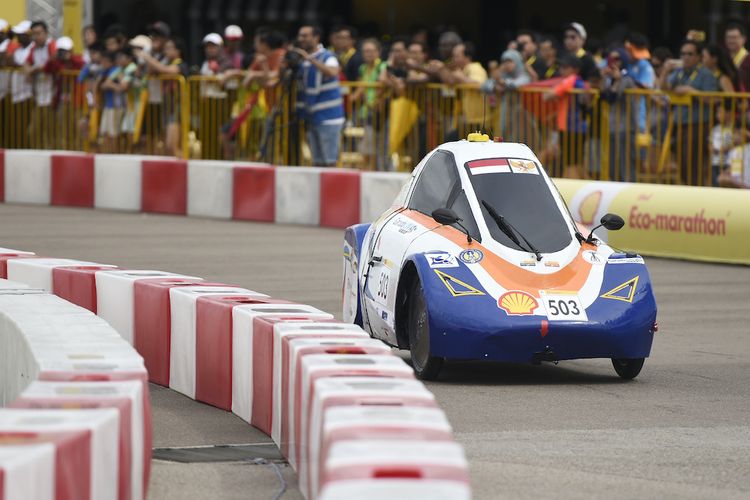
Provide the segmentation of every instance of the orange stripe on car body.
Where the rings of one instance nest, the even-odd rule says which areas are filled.
[[[578,291],[585,285],[593,265],[582,258],[582,251],[587,250],[596,250],[595,246],[587,244],[582,245],[576,257],[567,265],[555,273],[547,274],[538,274],[520,267],[499,257],[490,250],[475,241],[470,245],[466,240],[466,234],[450,226],[442,226],[428,216],[414,210],[406,209],[401,214],[428,228],[464,249],[481,249],[485,256],[479,264],[497,283],[507,290],[521,290],[540,298],[540,290],[558,290]]]

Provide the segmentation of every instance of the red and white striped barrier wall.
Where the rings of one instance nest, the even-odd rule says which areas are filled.
[[[149,475],[151,448],[151,420],[146,371],[141,357],[104,321],[90,312],[38,288],[30,288],[28,284],[0,280],[0,402],[10,407],[0,411],[0,499],[52,498],[109,499],[125,500],[145,498]],[[35,284],[41,279],[37,268],[19,274]],[[17,260],[8,259],[12,270]],[[52,267],[41,267],[51,274]]]
[[[86,382],[37,382],[32,383],[10,406],[14,408],[52,409],[93,408],[116,408],[119,413],[119,476],[118,499],[144,499],[145,487],[143,480],[144,465],[150,458],[150,450],[144,449],[144,434],[143,385],[138,381]]]
[[[379,441],[396,439],[428,445],[439,441],[456,446],[444,416],[435,406],[434,396],[413,376],[413,371],[382,342],[370,338],[359,326],[336,322],[332,315],[313,307],[273,298],[241,287],[157,271],[132,271],[66,259],[49,259],[2,248],[0,256],[13,276],[60,293],[100,315],[100,320],[87,311],[28,285],[0,284],[0,322],[4,305],[33,296],[42,301],[43,309],[56,314],[60,308],[73,308],[92,325],[82,328],[81,319],[65,320],[54,328],[38,328],[30,334],[31,344],[0,338],[15,360],[8,366],[0,366],[0,373],[29,374],[20,378],[40,380],[23,391],[20,383],[3,389],[3,400],[38,411],[63,407],[107,408],[116,416],[116,468],[106,470],[114,477],[105,495],[87,498],[144,498],[148,477],[151,435],[145,364],[150,381],[168,386],[192,398],[231,411],[271,436],[298,472],[301,489],[308,498],[317,498],[320,490],[331,496],[340,491],[375,491],[395,476],[381,473],[392,465],[377,453]],[[407,489],[418,485],[426,492],[442,481],[448,485],[446,499],[468,498],[466,464],[445,468],[415,458],[408,474],[398,476]],[[342,443],[372,444],[373,459],[355,467],[339,467],[330,453]],[[0,477],[20,477],[31,468],[3,461],[3,442],[0,430]],[[105,476],[103,466],[93,470],[91,449],[88,454],[88,473],[98,481]],[[37,468],[48,470],[49,454],[40,449]],[[33,318],[30,308],[14,312],[14,320]],[[368,424],[366,413],[376,405],[381,413]],[[66,331],[64,341],[49,334],[49,329]],[[254,175],[264,167],[242,167]],[[354,410],[349,419],[334,411]],[[143,357],[137,356],[123,340],[133,345]],[[122,354],[122,345],[129,349],[133,356]],[[391,492],[388,499],[407,497]]]
[[[85,207],[218,218],[321,226],[342,228],[360,222],[374,220],[387,208],[410,175],[402,173],[362,172],[356,170],[290,167],[274,167],[264,164],[245,164],[225,161],[193,160],[186,161],[172,158],[131,155],[111,155],[29,150],[0,150],[0,158],[4,158],[4,167],[0,169],[0,202],[47,205]]]

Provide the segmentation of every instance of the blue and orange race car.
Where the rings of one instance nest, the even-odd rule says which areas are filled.
[[[647,268],[641,256],[617,252],[595,237],[594,231],[584,236],[535,154],[524,144],[492,142],[484,134],[471,134],[467,140],[443,144],[423,158],[389,210],[373,223],[351,226],[346,231],[344,249],[343,313],[345,321],[358,323],[374,337],[403,349],[409,349],[416,374],[422,379],[435,379],[446,359],[475,359],[533,363],[583,358],[610,358],[618,375],[628,380],[637,376],[650,352],[656,325],[656,305]],[[619,230],[625,222],[614,214],[601,218],[605,230]]]

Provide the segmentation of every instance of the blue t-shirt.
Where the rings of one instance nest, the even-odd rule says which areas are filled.
[[[114,108],[121,107],[121,103],[120,94],[115,92],[114,90],[107,89],[102,92],[103,98],[103,108]],[[114,66],[109,69],[105,70],[102,76],[104,80],[109,80],[114,78],[120,71],[120,67]]]

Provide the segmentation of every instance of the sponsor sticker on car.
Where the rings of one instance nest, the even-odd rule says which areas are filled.
[[[643,264],[645,263],[642,257],[632,257],[628,258],[612,258],[608,259],[607,264]]]
[[[459,255],[459,259],[463,262],[467,264],[472,264],[479,263],[483,259],[484,255],[482,251],[478,249],[467,249],[462,251]]]
[[[458,263],[455,256],[447,252],[434,252],[430,253],[424,253],[430,267],[434,269],[439,268],[451,268],[458,267]]]
[[[541,300],[550,321],[589,321],[586,312],[576,292],[570,292],[554,290],[555,291],[541,291]]]

